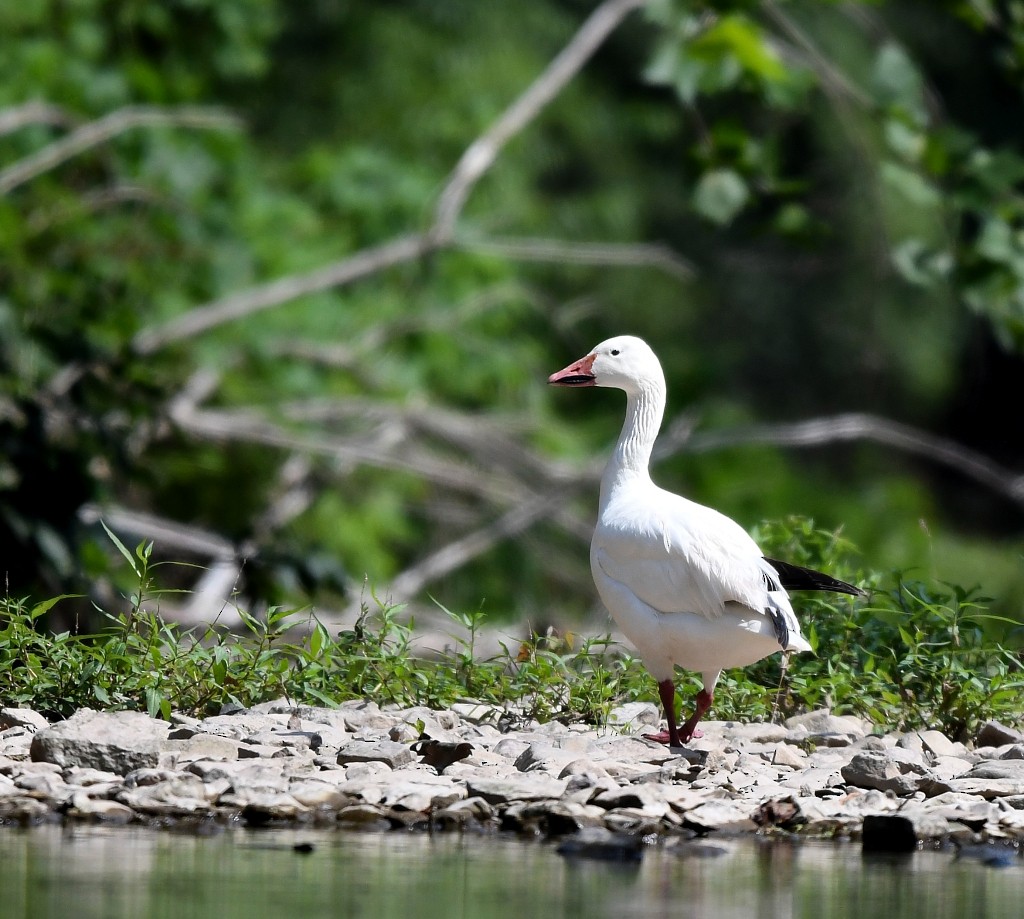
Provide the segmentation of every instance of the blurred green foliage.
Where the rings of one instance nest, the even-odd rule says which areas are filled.
[[[255,412],[301,444],[313,432],[344,443],[384,436],[447,409],[495,426],[542,455],[589,462],[615,437],[619,404],[603,397],[569,406],[542,386],[545,376],[611,333],[634,332],[652,341],[670,374],[670,414],[690,411],[703,429],[863,410],[949,436],[1019,470],[1024,427],[1015,420],[1024,350],[1024,162],[1014,112],[1024,100],[1024,2],[653,0],[619,27],[575,80],[508,145],[468,198],[453,247],[145,352],[136,336],[203,305],[428,227],[438,195],[461,153],[545,67],[597,4],[575,0],[542,0],[529,4],[354,0],[288,4],[271,0],[43,0],[0,8],[0,521],[7,594],[56,594],[114,574],[80,513],[83,504],[120,505],[209,530],[248,550],[247,593],[268,604],[351,602],[365,579],[379,585],[504,509],[480,493],[441,486],[419,472],[309,448],[308,506],[282,527],[263,516],[290,450],[264,440],[201,438],[177,425],[170,407],[201,369],[218,374],[207,408]],[[795,511],[847,532],[876,569],[920,569],[954,583],[981,584],[1002,612],[1018,616],[1024,597],[1021,503],[883,447],[849,444],[799,454],[752,446],[674,458],[657,469],[658,480],[750,523]],[[580,617],[592,602],[584,549],[572,532],[547,521],[479,556],[433,589],[451,607],[479,605],[536,620]],[[507,238],[666,244],[694,267],[689,281],[651,267],[526,261],[482,244]],[[511,450],[473,453],[452,429],[394,441],[393,456],[417,458],[426,444],[439,462],[498,476],[511,472]],[[126,115],[138,121],[33,171],[37,158],[81,131]],[[316,401],[350,408],[342,421],[296,421]],[[585,522],[597,497],[580,492],[574,508]],[[384,404],[413,418],[400,423],[373,412]]]

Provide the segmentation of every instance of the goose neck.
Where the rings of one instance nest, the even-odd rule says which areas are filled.
[[[664,386],[651,385],[627,393],[626,415],[622,429],[605,476],[610,479],[609,484],[623,477],[648,476],[651,453],[661,425],[665,402]]]

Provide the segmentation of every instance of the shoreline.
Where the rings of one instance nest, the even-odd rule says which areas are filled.
[[[176,714],[165,722],[134,711],[106,713],[84,709],[53,725],[31,709],[0,708],[0,824],[16,826],[87,823],[184,828],[199,833],[232,826],[301,827],[357,830],[432,829],[564,839],[583,853],[606,858],[629,851],[629,840],[662,840],[745,835],[859,841],[866,851],[912,851],[917,848],[999,843],[1017,849],[1024,840],[1024,735],[990,721],[967,746],[934,731],[881,734],[862,720],[818,711],[792,717],[782,725],[707,721],[704,736],[677,750],[642,739],[641,733],[658,727],[659,713],[651,703],[629,703],[614,710],[608,726],[518,723],[513,712],[465,702],[446,710],[382,708],[371,702],[345,702],[336,708],[297,706],[283,700],[202,719]],[[613,838],[623,845],[598,853]]]

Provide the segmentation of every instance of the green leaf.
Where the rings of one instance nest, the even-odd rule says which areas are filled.
[[[883,182],[898,192],[911,203],[928,207],[937,207],[941,199],[938,189],[921,174],[904,166],[887,160],[880,165],[880,174]]]
[[[705,54],[727,54],[732,56],[744,70],[768,82],[781,81],[787,78],[787,71],[778,55],[766,41],[759,27],[742,14],[729,14],[722,17],[698,39],[693,44],[694,48]]]
[[[905,112],[913,115],[924,124],[928,118],[923,103],[922,87],[923,83],[921,75],[914,63],[901,46],[893,42],[886,42],[880,49],[876,57],[873,74],[873,81],[875,89],[883,103],[899,105]]]
[[[722,225],[729,223],[745,206],[749,198],[749,191],[745,182],[739,174],[729,169],[713,169],[702,175],[693,193],[693,204],[698,213],[715,223]]]
[[[49,612],[60,600],[78,598],[84,595],[79,594],[63,594],[38,603],[33,606],[29,614],[31,619],[35,620]]]
[[[105,531],[108,537],[118,550],[123,557],[127,560],[133,571],[137,576],[141,576],[141,572],[137,565],[136,560],[132,553],[127,549],[121,541],[109,528],[104,521],[100,520],[101,525]]]
[[[157,688],[153,687],[148,687],[145,691],[145,695],[148,714],[154,718],[162,711],[165,701],[163,696]]]

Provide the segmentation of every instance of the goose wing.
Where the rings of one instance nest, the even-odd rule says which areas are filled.
[[[737,602],[758,613],[766,614],[771,594],[786,596],[775,573],[752,538],[736,523],[719,512],[658,488],[649,501],[634,499],[632,507],[612,502],[602,515],[595,532],[592,551],[595,568],[624,585],[649,606],[663,613],[692,612],[714,619],[722,614],[726,603]]]

